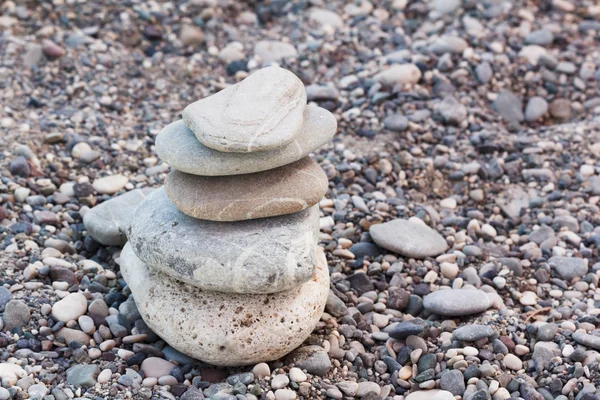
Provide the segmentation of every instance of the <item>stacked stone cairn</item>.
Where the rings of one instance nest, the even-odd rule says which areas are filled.
[[[143,318],[149,327],[173,347],[183,353],[210,364],[226,366],[242,365],[278,359],[300,345],[311,333],[323,312],[329,289],[329,276],[325,256],[317,244],[319,228],[319,202],[328,187],[327,176],[308,155],[331,140],[337,128],[335,117],[325,109],[308,104],[304,85],[293,73],[278,67],[268,67],[254,73],[244,80],[213,95],[188,105],[183,112],[183,118],[165,127],[156,138],[156,152],[175,169],[168,176],[164,187],[150,193],[140,204],[132,216],[126,244],[120,256],[121,269]]]

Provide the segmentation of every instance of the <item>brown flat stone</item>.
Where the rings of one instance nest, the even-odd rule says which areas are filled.
[[[167,176],[165,190],[169,198],[181,212],[195,218],[216,221],[237,221],[291,214],[304,210],[319,202],[328,189],[328,179],[320,166],[308,156],[298,161],[275,169],[250,174],[214,177],[193,175],[174,170]]]

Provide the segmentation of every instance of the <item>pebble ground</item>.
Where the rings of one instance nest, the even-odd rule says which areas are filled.
[[[55,0],[44,2],[3,1],[0,7],[0,304],[3,310],[0,338],[0,399],[244,399],[345,398],[417,400],[450,395],[473,400],[519,398],[528,400],[600,398],[600,306],[599,273],[600,213],[600,6],[592,0],[505,1],[501,0],[269,1],[198,0],[171,2],[76,2]],[[321,245],[326,249],[332,280],[330,299],[321,321],[301,351],[280,361],[235,369],[221,369],[192,362],[161,342],[142,322],[117,265],[119,249],[100,246],[83,230],[82,213],[118,192],[162,185],[169,167],[156,158],[153,138],[189,103],[231,84],[272,59],[297,74],[307,86],[308,97],[337,116],[340,129],[333,142],[314,155],[329,177],[330,189],[321,204]],[[378,248],[367,234],[372,223],[418,217],[444,237],[449,248],[442,256],[412,259]],[[491,308],[480,314],[444,317],[426,311],[421,300],[430,293],[467,285],[498,295]]]

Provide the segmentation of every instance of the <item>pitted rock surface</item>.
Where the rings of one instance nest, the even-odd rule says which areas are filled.
[[[139,311],[149,327],[173,347],[184,354],[214,365],[229,366],[251,364],[278,359],[300,345],[310,334],[321,317],[329,290],[329,277],[326,260],[322,249],[318,251],[316,272],[309,281],[299,287],[276,294],[232,294],[207,291],[188,285],[159,272],[151,271],[135,254],[128,243],[121,253],[121,270],[132,291]]]

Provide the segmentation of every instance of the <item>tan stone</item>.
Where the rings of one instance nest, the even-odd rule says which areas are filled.
[[[165,274],[151,271],[135,254],[128,243],[121,253],[121,271],[130,288],[141,316],[150,328],[174,348],[189,356],[214,365],[228,366],[253,364],[278,359],[300,345],[309,336],[321,317],[329,291],[329,277],[326,260],[322,248],[317,251],[318,265],[314,277],[299,287],[275,294],[239,294],[205,291],[172,278]]]
[[[236,221],[276,216],[295,213],[310,207],[320,201],[327,190],[328,180],[320,166],[309,157],[291,164],[271,170],[251,174],[216,177],[192,175],[174,170],[168,175],[165,184],[165,190],[170,199],[180,211],[195,218],[217,221]]]

